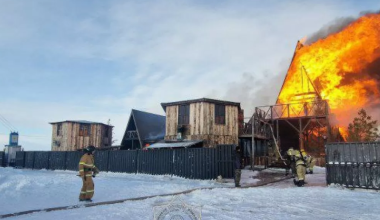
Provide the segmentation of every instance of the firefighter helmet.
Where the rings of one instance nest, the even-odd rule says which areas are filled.
[[[95,151],[96,148],[93,146],[89,146],[85,148],[84,151],[88,153],[93,153],[91,152]]]

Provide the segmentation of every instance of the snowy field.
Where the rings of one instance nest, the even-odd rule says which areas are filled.
[[[315,175],[307,175],[307,185],[301,188],[295,187],[291,180],[284,181],[261,187],[251,188],[218,188],[210,190],[199,190],[180,196],[181,200],[191,205],[202,207],[202,219],[213,219],[217,220],[230,219],[326,219],[380,219],[380,196],[378,192],[374,191],[344,189],[340,187],[326,187],[324,169],[318,168]],[[76,172],[66,171],[49,171],[23,170],[7,168],[0,168],[0,214],[5,214],[35,209],[80,204],[77,200],[81,184],[80,178],[76,176]],[[103,173],[95,178],[95,191],[94,202],[106,201],[177,192],[195,188],[210,187],[233,186],[232,182],[220,184],[213,181],[207,181],[189,180],[176,177],[107,173]],[[165,197],[158,197],[137,201],[129,201],[118,204],[43,213],[38,213],[8,218],[12,219],[54,219],[58,220],[77,219],[132,219],[137,220],[153,219],[153,206],[169,202],[172,198],[170,195]],[[253,177],[258,173],[245,171],[243,185],[258,182]]]

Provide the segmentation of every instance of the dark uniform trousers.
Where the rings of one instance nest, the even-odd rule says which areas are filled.
[[[241,175],[241,169],[235,169],[235,186],[239,186],[240,185]]]

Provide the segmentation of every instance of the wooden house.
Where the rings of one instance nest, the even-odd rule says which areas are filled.
[[[150,113],[132,109],[126,129],[122,140],[120,149],[124,150],[128,150],[141,149],[159,141],[164,140],[165,132],[165,116]]]
[[[192,141],[201,140],[203,141],[203,147],[214,147],[219,144],[238,144],[239,140],[239,127],[241,127],[243,123],[242,111],[239,103],[205,98],[199,99],[182,101],[167,103],[160,103],[166,113],[166,128],[165,141],[183,140],[188,140]]]
[[[112,130],[113,126],[101,123],[82,120],[67,120],[69,121],[54,122],[50,123],[52,126],[52,144],[51,151],[74,151],[82,149],[90,145],[92,145],[98,148],[104,148],[112,146]]]

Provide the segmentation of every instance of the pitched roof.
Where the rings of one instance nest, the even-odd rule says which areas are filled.
[[[113,127],[112,125],[108,125],[100,122],[96,122],[84,120],[65,120],[67,121],[51,122],[48,124],[66,123],[65,122],[73,123],[88,124],[101,124]]]
[[[136,127],[136,130],[138,133],[140,141],[151,141],[160,140],[164,139],[165,134],[166,122],[166,117],[161,115],[154,114],[146,112],[133,109],[132,109],[130,118],[122,141],[122,145],[123,145],[124,139],[126,136],[128,130],[128,126],[132,119],[134,121]]]
[[[199,98],[201,99],[197,99],[181,101],[165,103],[161,103],[161,105],[163,108],[165,112],[167,106],[182,105],[188,104],[201,102],[205,102],[217,104],[229,105],[236,106],[240,109],[240,103],[236,102],[226,101],[213,99],[205,98]]]

